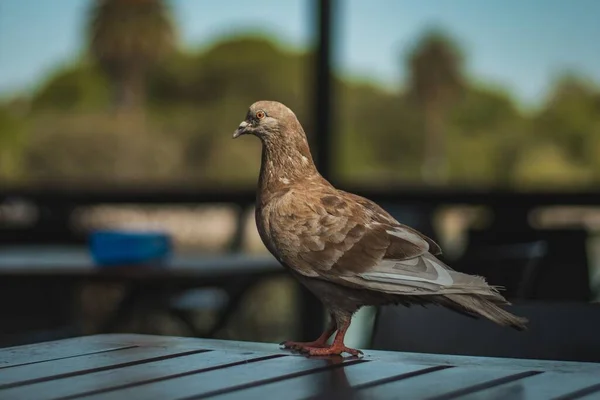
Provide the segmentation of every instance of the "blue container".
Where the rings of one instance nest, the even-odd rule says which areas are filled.
[[[172,245],[170,237],[167,234],[159,232],[138,232],[116,231],[94,231],[89,238],[89,244],[92,258],[100,266],[121,265],[146,264],[159,264],[167,259],[172,254]]]

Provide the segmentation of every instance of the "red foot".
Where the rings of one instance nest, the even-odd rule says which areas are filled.
[[[322,348],[326,347],[326,342],[317,340],[310,342],[302,342],[286,341],[279,344],[284,346],[284,348],[296,350],[300,350],[301,351],[306,348]]]
[[[363,355],[362,351],[355,349],[349,348],[343,345],[335,344],[328,347],[320,346],[322,347],[304,347],[300,350],[308,355],[315,356],[319,356],[340,355],[345,352],[350,354],[354,356]]]

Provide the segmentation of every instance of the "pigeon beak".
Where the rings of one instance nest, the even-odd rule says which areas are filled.
[[[248,122],[244,121],[242,121],[239,126],[233,134],[233,138],[235,139],[244,134],[248,132],[247,131],[250,125]]]

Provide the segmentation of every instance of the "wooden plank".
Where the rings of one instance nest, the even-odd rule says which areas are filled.
[[[254,386],[322,371],[327,369],[340,367],[343,365],[364,362],[360,360],[345,360],[341,363],[335,363],[328,359],[312,359],[301,357],[286,356],[257,362],[180,377],[163,381],[146,384],[125,389],[102,393],[92,396],[86,396],[86,400],[108,400],[112,399],[119,400],[130,398],[142,398],[146,400],[156,400],[179,399],[196,396],[216,395],[233,389]]]
[[[600,397],[600,387],[589,388],[591,389],[588,391],[581,391],[583,392],[577,394],[577,397],[572,397],[558,398],[554,400],[558,400],[575,400],[573,399],[582,400],[598,400]]]
[[[277,344],[192,338],[137,334],[101,334],[84,337],[10,348],[0,349],[0,365],[10,365],[15,356],[8,356],[4,353],[11,350],[18,353],[19,362],[26,362],[30,360],[34,362],[47,360],[80,353],[93,352],[135,346],[168,346],[173,349],[208,349],[230,351],[243,351],[288,354],[291,352],[281,349]],[[364,359],[391,362],[405,362],[411,364],[442,365],[455,366],[537,370],[544,371],[594,373],[600,374],[600,363],[570,362],[562,362],[543,360],[530,360],[503,358],[459,356],[366,350]]]
[[[513,369],[579,373],[595,373],[600,374],[600,363],[541,360],[463,356],[383,351],[375,350],[365,350],[365,360],[375,360],[389,362],[404,362],[410,364],[422,364],[432,366],[441,365],[467,367],[503,369],[514,370]],[[268,353],[290,354],[289,350],[281,350],[277,344],[219,340],[215,339],[182,338],[170,337],[162,337],[147,335],[122,335],[98,335],[97,337],[105,336],[104,340],[114,343],[148,345],[146,346],[159,345],[178,346],[230,351],[262,351]]]
[[[362,363],[349,365],[342,368],[338,368],[253,387],[223,394],[214,398],[219,400],[248,399],[260,399],[277,398],[282,393],[286,393],[285,399],[304,399],[322,394],[325,398],[333,393],[346,392],[353,387],[366,384],[384,379],[401,379],[405,377],[428,372],[436,367],[402,363],[387,363],[370,361]]]
[[[230,351],[243,351],[273,353],[279,353],[285,355],[289,355],[293,353],[288,350],[284,350],[277,344],[272,343],[225,340],[188,337],[178,337],[141,334],[117,333],[115,334],[99,334],[88,337],[112,346],[121,345],[150,346],[168,346],[171,348],[200,349]]]
[[[21,365],[29,364],[84,355],[118,350],[137,347],[131,340],[129,343],[122,344],[117,341],[110,343],[103,337],[91,336],[26,345],[10,347],[0,349],[0,369]]]
[[[369,350],[364,352],[368,359],[379,360],[389,362],[402,362],[432,365],[445,365],[461,367],[488,368],[513,370],[514,369],[546,371],[577,373],[595,373],[600,374],[600,363],[561,361],[505,358],[464,356],[452,355],[381,351]],[[208,344],[204,344],[206,348],[214,348]]]
[[[249,363],[262,360],[268,357],[283,357],[279,355],[266,356],[262,354],[250,353],[231,353],[215,351],[207,352],[149,362],[141,364],[96,372],[36,383],[4,390],[0,390],[0,398],[4,399],[21,400],[37,399],[41,400],[88,395],[113,389],[122,388],[193,374],[227,366],[232,366],[238,363]]]
[[[209,395],[221,398],[269,398],[283,390],[289,398],[329,394],[328,389],[352,390],[368,398],[401,394],[407,398],[502,398],[553,399],[600,398],[600,364],[504,359],[367,351],[364,359],[309,359],[281,350],[277,345],[144,335],[116,334],[87,337],[9,348],[0,350],[0,398],[22,399],[33,398],[58,398],[86,396],[98,399],[145,398],[167,399],[200,398]],[[415,368],[403,375],[404,368]],[[433,367],[434,371],[424,370]]]
[[[369,398],[389,398],[393,394],[402,393],[402,398],[431,398],[467,388],[476,385],[510,377],[516,378],[525,373],[536,373],[519,370],[494,369],[486,368],[475,368],[453,367],[452,368],[444,369],[425,374],[378,384],[365,385],[357,388],[360,395]]]
[[[132,348],[127,349],[56,360],[40,363],[30,364],[4,369],[0,375],[0,389],[12,387],[36,382],[92,372],[105,369],[117,368],[165,358],[171,358],[204,351],[200,350],[186,351],[177,353],[167,348]]]
[[[600,376],[595,374],[578,374],[556,373],[548,372],[519,380],[478,391],[469,395],[460,395],[455,397],[460,399],[471,400],[486,398],[521,398],[529,400],[545,400],[562,396],[566,398],[576,398],[572,395],[579,391],[585,391],[586,388],[597,386],[595,396],[596,399],[600,398],[600,394],[598,391],[600,388]]]

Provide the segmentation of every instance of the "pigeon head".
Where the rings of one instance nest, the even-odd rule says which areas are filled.
[[[250,134],[258,137],[264,142],[268,141],[271,142],[280,140],[287,141],[305,138],[304,132],[295,114],[287,107],[283,104],[275,101],[258,101],[251,105],[247,113],[245,120],[241,122],[239,126],[233,134],[234,139],[246,134]]]
[[[250,134],[259,138],[263,146],[263,154],[260,180],[265,186],[274,187],[289,184],[299,180],[319,176],[313,161],[305,133],[294,112],[281,103],[273,101],[258,101],[250,106],[245,119],[233,134],[234,139],[240,136]]]

